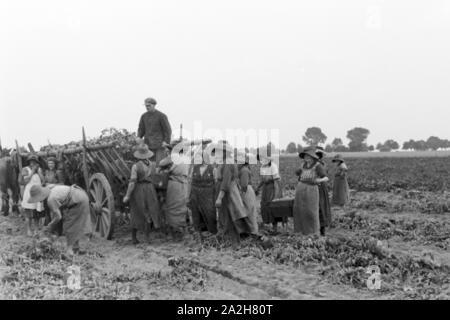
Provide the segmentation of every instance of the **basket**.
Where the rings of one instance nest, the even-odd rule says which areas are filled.
[[[293,216],[293,212],[294,198],[284,198],[280,199],[276,199],[270,202],[268,206],[268,208],[270,211],[273,217],[281,217],[279,218],[287,217],[291,217]]]

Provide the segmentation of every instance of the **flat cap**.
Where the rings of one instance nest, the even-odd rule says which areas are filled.
[[[154,98],[150,97],[145,99],[145,104],[151,104],[156,105],[157,103],[157,102]]]

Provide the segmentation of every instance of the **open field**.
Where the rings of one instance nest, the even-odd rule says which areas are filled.
[[[381,152],[339,152],[345,158],[422,158],[445,157],[450,157],[450,150],[446,150],[442,151],[403,151]],[[299,154],[283,154],[282,157],[297,157]],[[333,152],[329,153],[329,157],[333,157],[336,153]]]
[[[349,168],[348,177],[350,188],[359,191],[392,191],[398,189],[430,191],[440,191],[447,190],[450,186],[450,157],[428,157],[390,158],[386,157],[378,158],[355,158],[345,157],[348,168]],[[297,178],[294,171],[301,165],[300,159],[296,156],[281,156],[279,166],[283,184],[286,189],[294,189],[297,183]],[[326,163],[328,174],[331,181],[330,186],[331,188],[334,175],[335,166],[331,161],[331,157],[327,157]],[[254,166],[253,171],[254,178],[258,176],[258,168]]]
[[[245,240],[235,248],[215,237],[201,239],[191,231],[182,242],[174,242],[161,234],[152,234],[150,242],[132,246],[127,224],[120,223],[113,241],[95,239],[83,244],[87,252],[71,260],[62,253],[62,238],[53,241],[39,238],[33,240],[25,236],[24,222],[17,216],[0,217],[0,299],[450,299],[450,216],[448,212],[423,211],[422,203],[438,201],[450,204],[450,193],[414,192],[405,191],[398,193],[374,192],[353,192],[351,204],[344,210],[333,208],[333,227],[324,238],[306,238],[292,234],[291,221],[281,233],[275,234],[263,228],[262,232],[270,239],[269,243],[262,243],[256,240]],[[71,291],[65,285],[65,272],[71,264],[80,265],[82,273],[82,290]],[[367,286],[367,266],[378,265],[381,271],[381,290],[370,290]],[[292,190],[286,190],[292,196]]]
[[[260,223],[261,232],[268,240],[247,239],[234,246],[215,236],[202,239],[191,229],[182,242],[175,242],[162,233],[153,233],[149,241],[135,246],[131,243],[128,223],[118,211],[118,223],[113,241],[94,239],[83,244],[86,254],[69,258],[63,254],[63,239],[26,238],[24,220],[17,215],[0,216],[0,299],[450,299],[450,193],[447,187],[450,180],[450,160],[442,157],[382,158],[350,158],[346,159],[349,167],[349,181],[352,191],[350,204],[343,209],[333,208],[333,224],[326,237],[303,237],[293,234],[292,221],[288,222],[287,229],[275,234]],[[299,157],[280,157],[280,170],[286,196],[293,196],[296,183],[295,169],[300,165]],[[65,285],[67,267],[75,264],[82,268],[82,289],[73,291]],[[377,265],[381,273],[381,287],[378,291],[367,288],[367,267]],[[333,178],[333,165],[327,160],[328,174]],[[258,168],[254,169],[255,178]]]

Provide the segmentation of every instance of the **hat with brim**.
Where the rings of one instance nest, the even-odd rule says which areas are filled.
[[[343,158],[340,154],[336,154],[332,160],[332,162],[345,162]]]
[[[159,162],[158,166],[162,168],[165,168],[171,166],[173,164],[173,160],[172,160],[171,156],[168,156],[164,158]]]
[[[146,144],[142,144],[138,146],[136,150],[133,154],[134,157],[141,160],[148,159],[152,157],[153,157],[154,153],[150,150]]]
[[[54,162],[56,164],[57,163],[57,159],[54,157],[48,157],[47,159],[47,163],[50,162]]]
[[[233,150],[232,146],[225,141],[222,141],[220,142],[208,145],[206,149],[207,150],[208,150],[216,155],[221,154],[219,153],[225,154],[228,156],[233,154],[234,150]]]
[[[48,187],[43,187],[39,185],[32,185],[30,189],[30,198],[28,199],[28,203],[35,203],[40,202],[44,200],[49,196],[50,192],[50,188]]]
[[[304,159],[307,154],[309,156],[316,160],[319,160],[318,156],[316,155],[315,150],[311,149],[307,149],[299,153],[299,157],[302,159]]]
[[[326,151],[325,153],[324,148],[317,146],[315,152],[319,159],[321,159],[326,156]]]
[[[27,162],[29,163],[31,161],[39,162],[39,159],[37,155],[33,154],[29,155],[27,158]]]

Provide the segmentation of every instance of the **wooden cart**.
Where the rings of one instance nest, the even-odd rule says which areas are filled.
[[[29,149],[42,160],[46,160],[49,156],[56,157],[63,157],[66,166],[72,166],[69,171],[73,173],[65,182],[70,185],[76,184],[83,188],[89,196],[94,235],[107,239],[111,239],[113,234],[116,220],[116,210],[123,213],[125,208],[122,202],[123,197],[126,193],[131,172],[131,163],[126,162],[118,150],[118,146],[114,143],[99,145],[87,145],[84,128],[82,129],[82,146],[80,147],[58,151],[42,152],[35,152],[29,143]],[[163,173],[152,176],[155,183],[156,190],[163,193],[167,182],[167,176]],[[22,163],[30,153],[21,153],[17,158],[18,169],[20,173],[22,169]],[[204,142],[210,142],[210,140],[202,140],[188,141],[184,140],[183,143],[186,147],[200,144]],[[16,140],[16,150],[19,150],[18,144]]]
[[[66,184],[76,184],[83,188],[87,193],[90,201],[91,213],[94,235],[107,239],[111,239],[113,234],[116,217],[116,208],[119,209],[122,205],[121,200],[126,191],[131,171],[130,165],[122,157],[117,150],[117,146],[113,143],[102,145],[88,145],[86,142],[86,137],[83,127],[83,142],[81,147],[66,149],[60,151],[40,152],[34,152],[42,161],[49,157],[63,157],[65,164],[69,166],[78,166],[70,171],[74,173],[70,176],[66,177]],[[22,153],[16,158],[20,172],[22,168],[22,163],[30,153]],[[16,150],[18,150],[18,144],[16,141]]]

